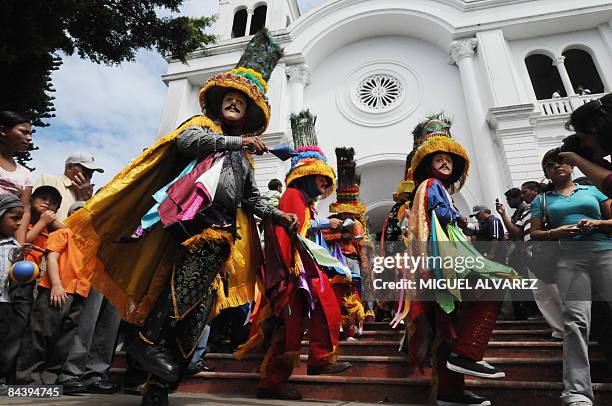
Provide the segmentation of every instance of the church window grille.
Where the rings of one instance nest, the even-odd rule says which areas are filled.
[[[362,106],[370,110],[377,111],[383,111],[389,108],[399,100],[402,92],[402,86],[399,80],[390,75],[382,74],[378,74],[366,78],[361,82],[357,88],[357,99]]]

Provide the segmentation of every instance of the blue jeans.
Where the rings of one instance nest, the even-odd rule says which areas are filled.
[[[204,328],[202,334],[194,352],[190,362],[189,367],[194,367],[202,358],[205,352],[210,332],[210,325],[207,324]]]

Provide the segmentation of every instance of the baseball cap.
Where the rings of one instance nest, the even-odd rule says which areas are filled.
[[[83,166],[88,169],[102,173],[105,171],[96,164],[92,155],[86,152],[75,152],[70,155],[66,158],[65,164],[79,164]]]
[[[475,217],[478,213],[482,212],[480,211],[490,210],[489,208],[483,205],[475,205],[477,206],[473,206],[472,213],[470,216],[471,217]]]
[[[33,190],[32,197],[33,198],[42,193],[49,193],[53,195],[57,201],[60,206],[62,201],[62,196],[58,189],[52,186],[48,185],[42,185]]]
[[[68,216],[69,216],[79,209],[83,207],[85,203],[84,201],[76,201],[69,207],[68,212]]]

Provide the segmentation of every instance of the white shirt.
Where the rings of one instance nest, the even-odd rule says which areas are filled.
[[[35,183],[34,190],[40,186],[51,186],[57,189],[60,193],[62,197],[62,201],[60,207],[57,212],[57,219],[62,223],[67,217],[68,211],[71,205],[77,201],[76,195],[73,189],[71,188],[72,182],[69,178],[64,175],[57,176],[53,175],[41,175]]]
[[[7,237],[0,239],[0,303],[10,303],[11,301],[9,294],[9,271],[12,264],[16,257],[19,246],[18,242],[12,237]]]
[[[16,162],[16,169],[13,171],[8,171],[1,167],[0,168],[0,193],[8,193],[21,197],[24,190],[28,187],[32,187],[32,181],[31,172],[26,168]]]

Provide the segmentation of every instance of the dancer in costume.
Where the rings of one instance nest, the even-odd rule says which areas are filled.
[[[160,139],[120,173],[66,222],[73,231],[86,261],[99,261],[105,270],[94,274],[92,284],[116,305],[125,321],[142,326],[137,336],[128,346],[128,352],[151,374],[142,405],[168,405],[168,390],[176,387],[198,342],[216,297],[218,274],[225,271],[229,261],[239,263],[245,260],[234,244],[239,206],[247,212],[289,228],[297,226],[297,217],[273,208],[262,201],[255,182],[251,153],[260,154],[268,150],[259,137],[268,126],[270,111],[266,96],[267,80],[283,52],[265,28],[256,34],[248,45],[236,68],[209,78],[200,92],[200,103],[205,114],[188,119],[174,132]]]
[[[329,211],[333,213],[333,217],[345,221],[350,218],[351,228],[324,232],[325,239],[328,244],[333,249],[337,246],[351,271],[351,279],[344,275],[334,276],[331,280],[332,285],[343,314],[342,333],[342,338],[355,339],[355,326],[365,320],[365,311],[362,302],[362,272],[365,276],[369,270],[369,261],[366,250],[365,205],[359,201],[359,181],[355,172],[356,164],[354,157],[355,153],[353,148],[343,148],[335,149],[337,159],[338,175],[337,201],[329,205]]]
[[[434,115],[419,123],[412,131],[413,141],[413,148],[407,156],[406,160],[403,180],[399,183],[393,196],[394,204],[390,210],[384,225],[381,240],[381,255],[395,254],[385,248],[385,242],[401,241],[408,221],[407,216],[410,209],[415,189],[415,186],[411,169],[412,160],[418,148],[425,138],[424,125],[431,119],[437,117]]]
[[[292,233],[270,221],[265,222],[265,248],[266,262],[261,280],[262,302],[258,304],[258,310],[254,316],[251,338],[235,353],[239,359],[251,350],[266,350],[260,370],[261,376],[257,391],[257,398],[273,399],[298,400],[302,397],[299,392],[285,387],[294,367],[299,362],[301,342],[306,326],[303,321],[310,319],[309,332],[309,352],[307,374],[312,375],[338,373],[352,366],[347,362],[335,362],[341,315],[328,279],[321,266],[331,264],[321,259],[316,252],[325,250],[306,239],[309,234],[317,234],[322,227],[338,227],[340,222],[322,224],[316,216],[314,203],[320,195],[333,192],[335,176],[322,151],[316,146],[299,146],[304,138],[296,131],[295,118],[291,119],[298,155],[292,158],[291,167],[286,178],[287,188],[280,200],[278,208],[287,212],[297,213],[298,219],[298,233]],[[327,254],[328,261],[334,259]],[[313,120],[309,120],[313,127]]]
[[[484,266],[454,268],[435,261],[405,274],[406,278],[414,280],[477,278],[516,278],[516,274],[512,269],[480,256],[459,227],[467,222],[453,205],[451,195],[461,189],[467,177],[470,162],[465,149],[450,137],[451,122],[443,115],[429,118],[423,125],[424,140],[413,156],[411,168],[417,188],[412,205],[407,241],[407,253],[414,257],[420,256],[477,258]],[[478,297],[462,297],[462,292],[451,289],[430,291],[407,291],[400,310],[399,318],[406,317],[409,357],[410,361],[422,366],[429,355],[433,355],[433,396],[438,405],[491,405],[490,401],[465,391],[464,374],[485,378],[501,378],[505,376],[503,372],[483,361],[484,356],[501,304],[487,295],[492,292],[480,292]]]
[[[381,237],[381,255],[386,256],[393,256],[401,250],[404,244],[397,244],[393,242],[403,241],[409,220],[409,214],[415,190],[415,185],[411,168],[412,158],[423,141],[425,137],[423,126],[430,120],[428,118],[418,123],[412,131],[413,141],[413,145],[412,149],[406,158],[404,177],[397,186],[396,191],[393,195],[394,204],[391,208],[383,226]],[[397,303],[391,303],[396,314],[401,306],[403,295]],[[398,270],[396,276],[397,280],[401,279],[401,270]],[[381,303],[382,307],[387,307],[389,303]],[[406,343],[403,339],[401,343]]]

